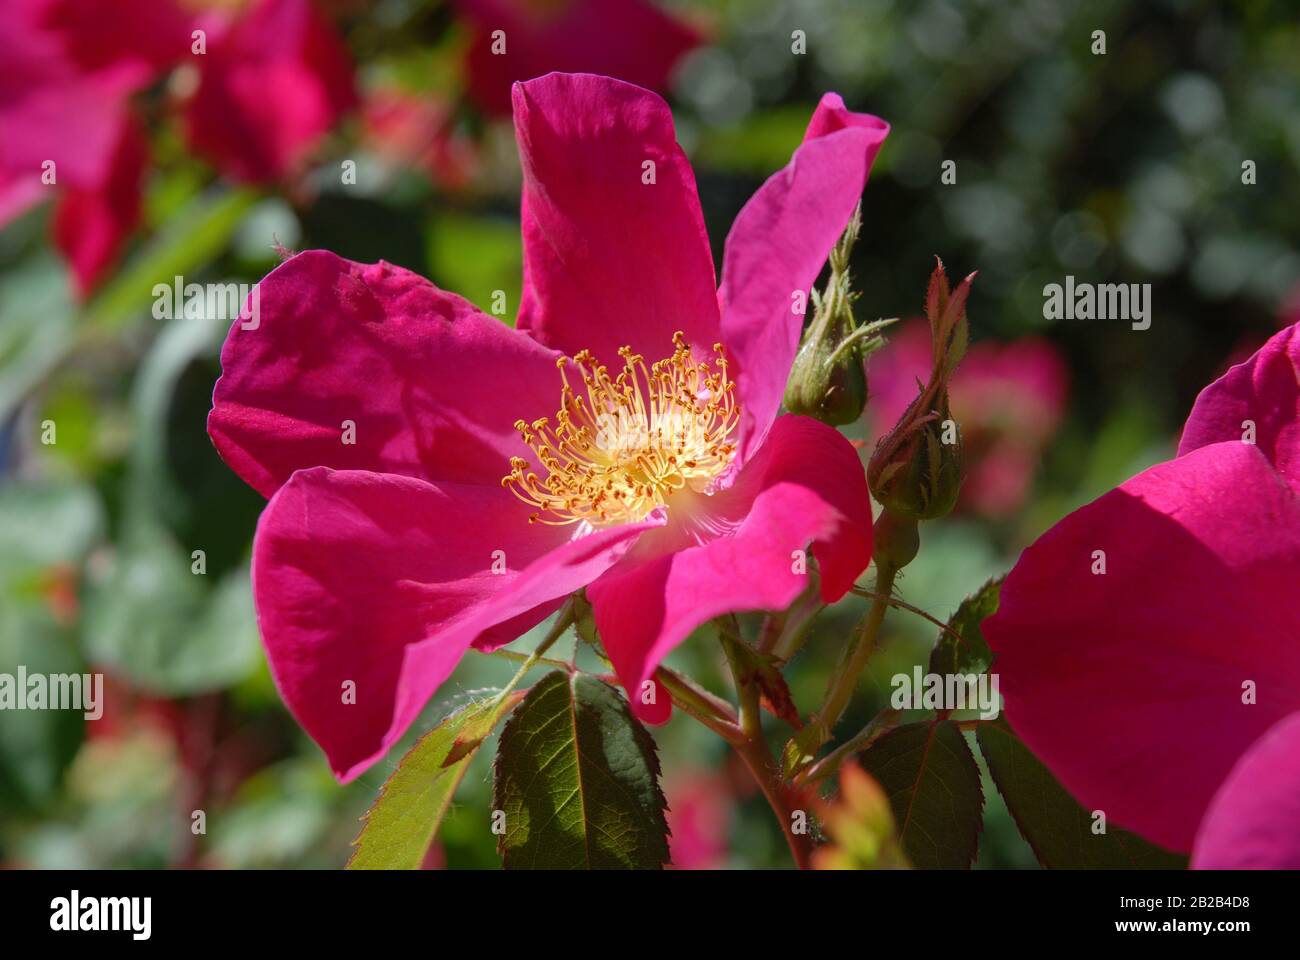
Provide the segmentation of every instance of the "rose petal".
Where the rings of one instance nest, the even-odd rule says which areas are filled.
[[[211,158],[224,174],[242,181],[261,182],[282,178],[300,165],[314,146],[357,101],[347,50],[329,22],[319,15],[308,0],[263,0],[222,35],[212,39],[207,53],[201,59],[200,84],[186,110],[186,131],[193,149]]]
[[[1215,795],[1197,834],[1191,865],[1195,869],[1300,869],[1300,713],[1293,714],[1273,726],[1242,756]]]
[[[268,497],[296,470],[319,465],[370,470],[439,479],[497,484],[508,471],[510,455],[528,455],[512,423],[555,414],[562,390],[554,353],[481,313],[471,304],[408,271],[386,263],[362,265],[319,250],[292,257],[259,283],[257,329],[242,329],[246,322],[235,320],[227,337],[207,428],[222,458],[247,482]],[[355,445],[342,444],[344,420],[355,423]]]
[[[120,126],[118,139],[112,154],[108,172],[102,183],[94,187],[68,186],[60,195],[52,227],[54,243],[69,261],[78,292],[83,298],[89,293],[117,259],[130,236],[139,224],[144,180],[149,162],[149,148],[143,131],[132,115],[122,112],[119,116]]]
[[[600,575],[647,525],[611,528],[571,541],[572,529],[528,524],[529,509],[501,488],[440,484],[391,475],[317,468],[296,473],[272,498],[262,516],[254,544],[253,584],[260,629],[277,685],[292,714],[324,750],[337,777],[346,783],[379,759],[404,732],[480,633],[581,587]],[[505,571],[492,572],[498,559]]]
[[[515,126],[524,173],[522,213],[526,288],[517,326],[568,355],[586,348],[614,370],[623,366],[616,351],[626,344],[652,362],[671,355],[673,332],[683,330],[689,342],[707,353],[720,338],[712,259],[690,165],[675,140],[671,113],[662,99],[649,91],[604,76],[552,74],[514,87]],[[643,183],[643,163],[653,162],[655,183]]]
[[[1255,443],[1293,488],[1300,490],[1300,322],[1277,333],[1248,360],[1235,366],[1201,392],[1187,421],[1179,449],[1180,456],[1205,445],[1225,441],[1243,442],[1249,420],[1255,426]]]
[[[0,170],[0,226],[7,224],[47,197],[46,191],[37,175],[8,174]]]
[[[829,603],[840,599],[869,562],[871,553],[871,513],[864,472],[856,450],[835,429],[808,418],[783,415],[775,423],[766,442],[742,470],[731,489],[693,503],[669,504],[669,526],[645,535],[622,563],[589,587],[587,593],[603,643],[635,709],[640,709],[638,692],[665,656],[697,627],[724,613],[747,610],[785,609],[804,590],[808,575],[797,571],[798,554],[811,543],[820,573],[823,598]]]
[[[28,4],[0,3],[0,49],[4,50],[4,69],[0,71],[0,173],[12,179],[39,178],[45,171],[43,164],[53,160],[56,186],[100,188],[109,176],[114,150],[120,141],[126,97],[143,79],[133,70],[107,70],[91,75],[79,70],[66,54],[58,34],[39,28],[39,10]]]
[[[873,161],[890,129],[887,123],[873,116],[848,112],[838,94],[825,94],[811,121],[803,144],[796,150],[789,164],[766,182],[740,212],[726,240],[720,291],[723,341],[736,363],[734,375],[743,412],[741,423],[742,459],[760,443],[780,408],[805,317],[795,311],[794,292],[809,292],[861,195]]]
[[[1278,719],[1300,708],[1300,609],[1291,600],[1300,577],[1300,501],[1255,448],[1232,441],[1204,447],[1152,468],[1064,519],[1025,551],[1003,587],[998,611],[983,627],[994,653],[1009,722],[1083,805],[1169,849],[1188,851],[1208,802],[1241,753]],[[1258,704],[1243,704],[1245,682],[1259,684]],[[1098,550],[1105,552],[1106,574],[1092,574]]]
[[[36,0],[42,26],[58,34],[62,46],[79,67],[89,71],[130,68],[138,71],[143,80],[171,66],[190,54],[192,29],[212,17],[200,16],[197,9],[188,9],[183,0]]]

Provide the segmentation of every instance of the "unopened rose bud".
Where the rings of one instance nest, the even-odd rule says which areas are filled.
[[[813,291],[814,315],[793,363],[784,398],[785,407],[791,413],[809,416],[835,426],[853,423],[860,418],[867,399],[867,382],[864,358],[883,344],[877,332],[893,320],[879,321],[859,327],[851,305],[858,295],[852,290],[848,259],[861,227],[860,204],[829,257],[831,274],[823,292]]]
[[[868,481],[874,499],[898,516],[915,520],[934,519],[948,514],[956,503],[962,479],[962,454],[960,434],[949,410],[948,382],[965,351],[968,335],[965,306],[974,273],[965,279],[951,292],[940,260],[933,273],[926,298],[926,314],[931,324],[933,365],[930,380],[890,432],[877,445],[868,466]]]
[[[933,519],[946,515],[955,505],[962,481],[960,441],[945,444],[943,423],[949,420],[946,391],[936,412],[915,419],[905,426],[905,433],[891,444],[892,434],[881,441],[868,464],[868,479],[872,494],[881,505],[901,516],[918,520]]]
[[[788,412],[812,417],[832,425],[842,425],[854,422],[861,416],[867,397],[867,379],[861,355],[852,348],[840,352],[839,358],[834,359],[841,334],[837,325],[831,335],[815,335],[807,337],[797,353],[786,389],[784,402]],[[815,325],[810,330],[810,334],[817,330]]]

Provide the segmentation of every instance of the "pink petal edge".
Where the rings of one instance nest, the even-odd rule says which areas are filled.
[[[368,470],[459,482],[497,484],[509,471],[510,455],[531,456],[512,424],[556,413],[562,387],[553,352],[485,315],[463,298],[439,289],[421,276],[387,263],[359,264],[320,250],[301,253],[284,262],[258,284],[259,309],[256,328],[244,329],[252,320],[234,320],[221,353],[222,375],[216,384],[207,429],[222,458],[239,476],[268,498],[295,470],[318,466]],[[355,444],[343,444],[344,422],[355,424]]]
[[[436,484],[400,476],[316,468],[295,473],[267,504],[255,537],[252,576],[259,624],[277,688],[293,715],[326,753],[336,777],[346,783],[379,760],[404,733],[481,633],[587,585],[613,564],[650,523],[606,529],[572,540],[572,529],[528,524],[528,508],[499,487]]]
[[[811,310],[808,294],[860,198],[872,165],[890,127],[878,117],[848,111],[839,96],[830,92],[822,98],[808,126],[806,137],[785,168],[771,176],[739,213],[726,240],[719,297],[722,311],[722,340],[737,366],[733,372],[743,412],[740,431],[742,461],[754,451],[778,414],[806,315],[796,312],[794,296],[798,290]],[[867,213],[863,229],[869,232],[873,227]]]

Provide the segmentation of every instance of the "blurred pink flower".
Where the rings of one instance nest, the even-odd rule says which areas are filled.
[[[49,0],[15,0],[0,7],[0,47],[5,50],[6,66],[0,73],[0,225],[47,197],[57,197],[55,242],[71,263],[79,291],[84,294],[112,262],[139,218],[139,192],[144,171],[142,139],[126,98],[148,80],[149,70],[134,60],[82,66],[62,43],[59,35],[46,27],[45,19],[53,8]]]
[[[6,51],[6,68],[0,75],[0,226],[46,196],[58,196],[53,228],[55,244],[69,261],[78,293],[84,297],[103,278],[140,222],[142,190],[150,161],[148,142],[132,103],[132,97],[178,65],[189,64],[197,71],[198,86],[185,108],[187,133],[192,147],[212,160],[224,174],[237,180],[268,181],[289,175],[353,101],[351,69],[341,43],[307,0],[260,0],[233,18],[221,7],[204,8],[174,0],[12,0],[0,7],[0,43]],[[206,30],[207,53],[192,54],[192,30]],[[42,182],[48,164],[53,162],[53,182]]]
[[[568,595],[585,586],[603,642],[635,710],[651,723],[667,719],[670,702],[643,703],[638,694],[663,657],[697,627],[725,611],[786,608],[808,583],[791,554],[813,544],[826,601],[841,597],[870,560],[870,508],[861,461],[843,435],[813,419],[777,415],[803,324],[791,307],[792,291],[809,289],[854,207],[889,126],[875,117],[849,112],[835,94],[824,97],[789,165],[769,179],[741,211],[727,240],[719,288],[690,163],[676,141],[669,107],[650,91],[602,76],[553,74],[515,87],[515,126],[525,179],[522,203],[525,289],[515,330],[408,271],[387,264],[361,265],[320,250],[295,255],[261,281],[258,327],[231,326],[208,429],[226,464],[269,499],[253,545],[254,594],[262,635],[281,695],[344,781],[356,777],[391,747],[472,646],[490,649],[514,639],[558,609]]]
[[[1012,727],[1085,806],[1171,850],[1191,851],[1193,867],[1300,867],[1300,609],[1294,594],[1300,579],[1300,323],[1273,336],[1256,354],[1202,390],[1188,419],[1177,458],[1153,467],[1067,517],[1026,550],[1002,587],[999,611],[984,623]]]
[[[685,769],[676,771],[667,779],[664,789],[668,805],[667,819],[670,833],[669,841],[671,865],[676,869],[697,870],[719,869],[725,865],[734,809],[734,799],[728,778],[717,772],[705,769]]]
[[[378,153],[394,164],[422,171],[436,184],[451,190],[461,189],[471,181],[478,154],[475,142],[453,131],[453,107],[449,102],[432,94],[413,95],[393,88],[382,88],[367,94],[363,110],[367,139]]]
[[[277,180],[296,172],[312,149],[357,102],[349,54],[331,24],[316,11],[309,0],[259,0],[209,39],[208,53],[196,59],[199,69],[199,85],[185,107],[185,126],[192,149],[210,158],[227,177],[253,183]]]
[[[482,110],[497,115],[510,115],[512,84],[554,71],[594,73],[621,79],[658,92],[665,91],[671,70],[682,56],[701,42],[698,33],[658,8],[651,0],[455,0],[455,5],[475,28],[466,66],[470,95]],[[493,53],[494,42],[504,43],[504,53]],[[502,31],[505,37],[494,40],[495,31]]]
[[[1044,339],[1028,337],[1006,344],[984,341],[972,345],[950,383],[951,409],[961,428],[965,477],[957,509],[992,518],[1006,517],[1019,509],[1027,497],[1044,448],[1059,426],[1068,399],[1069,370],[1058,349]],[[868,359],[870,397],[866,412],[870,424],[872,445],[895,424],[931,372],[931,336],[925,320],[907,321],[889,338],[887,346]]]

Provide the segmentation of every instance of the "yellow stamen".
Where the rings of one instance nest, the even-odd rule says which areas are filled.
[[[619,352],[624,368],[614,377],[585,350],[557,362],[562,378],[561,407],[554,417],[514,423],[547,475],[542,479],[522,457],[511,458],[511,471],[501,482],[524,502],[539,509],[529,521],[558,525],[583,522],[599,527],[639,521],[666,503],[673,494],[687,487],[703,493],[730,463],[737,448],[731,439],[740,416],[721,343],[714,345],[715,359],[696,361],[679,330],[673,337],[673,354],[646,367],[644,358],[625,346]],[[570,367],[581,377],[585,398],[574,389],[569,379]]]

